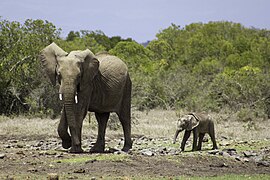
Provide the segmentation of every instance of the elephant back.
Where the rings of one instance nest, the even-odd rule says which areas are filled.
[[[106,54],[98,54],[96,56],[100,63],[99,68],[100,73],[104,82],[106,82],[107,85],[111,87],[114,86],[119,87],[119,88],[125,84],[126,79],[128,75],[128,69],[125,63],[120,59],[118,57]]]

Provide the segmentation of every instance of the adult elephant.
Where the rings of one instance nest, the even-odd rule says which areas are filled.
[[[62,146],[67,149],[70,148],[70,152],[75,153],[79,153],[83,152],[81,145],[81,137],[83,120],[85,117],[88,111],[94,112],[98,123],[98,133],[96,142],[90,151],[94,153],[104,152],[105,144],[105,133],[108,119],[111,112],[116,112],[119,118],[123,128],[125,141],[124,144],[123,151],[127,151],[132,148],[131,131],[131,119],[130,115],[131,101],[131,81],[129,76],[128,69],[124,62],[118,58],[114,56],[106,54],[95,55],[88,49],[81,51],[74,51],[67,53],[54,43],[52,43],[42,50],[40,54],[40,59],[51,82],[55,86],[57,82],[60,84],[59,93],[59,97],[63,104],[63,108],[59,125],[58,126],[58,133],[62,141]]]

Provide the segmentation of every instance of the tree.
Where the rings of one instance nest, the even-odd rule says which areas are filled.
[[[72,41],[76,38],[79,38],[80,37],[80,33],[78,31],[74,32],[75,31],[70,31],[66,39],[68,41]]]
[[[40,68],[37,58],[39,52],[44,45],[51,43],[54,39],[59,38],[59,30],[51,23],[47,21],[37,20],[33,20],[27,19],[23,25],[17,22],[11,22],[4,20],[0,20],[0,37],[1,41],[0,60],[0,85],[1,90],[0,90],[1,106],[1,114],[20,113],[27,112],[31,107],[32,103],[37,104],[39,103],[40,99],[32,98],[31,94],[38,88],[40,88],[43,77],[43,74]]]

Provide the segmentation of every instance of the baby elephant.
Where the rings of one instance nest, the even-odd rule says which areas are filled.
[[[184,151],[186,142],[190,136],[191,132],[192,130],[193,132],[193,144],[192,151],[201,150],[203,138],[204,138],[205,133],[209,134],[213,143],[213,148],[211,149],[216,149],[218,148],[216,143],[215,136],[214,124],[213,122],[208,115],[204,114],[199,114],[192,113],[185,115],[178,120],[177,125],[177,129],[175,134],[173,143],[175,143],[178,135],[181,131],[185,130],[184,136],[182,141],[181,144],[181,150]],[[197,147],[197,140],[199,136],[199,142]]]

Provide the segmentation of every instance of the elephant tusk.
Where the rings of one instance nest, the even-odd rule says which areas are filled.
[[[60,92],[59,97],[59,98],[62,102],[62,94]]]
[[[77,94],[76,92],[75,99],[75,103],[77,104],[78,103],[78,99]]]

